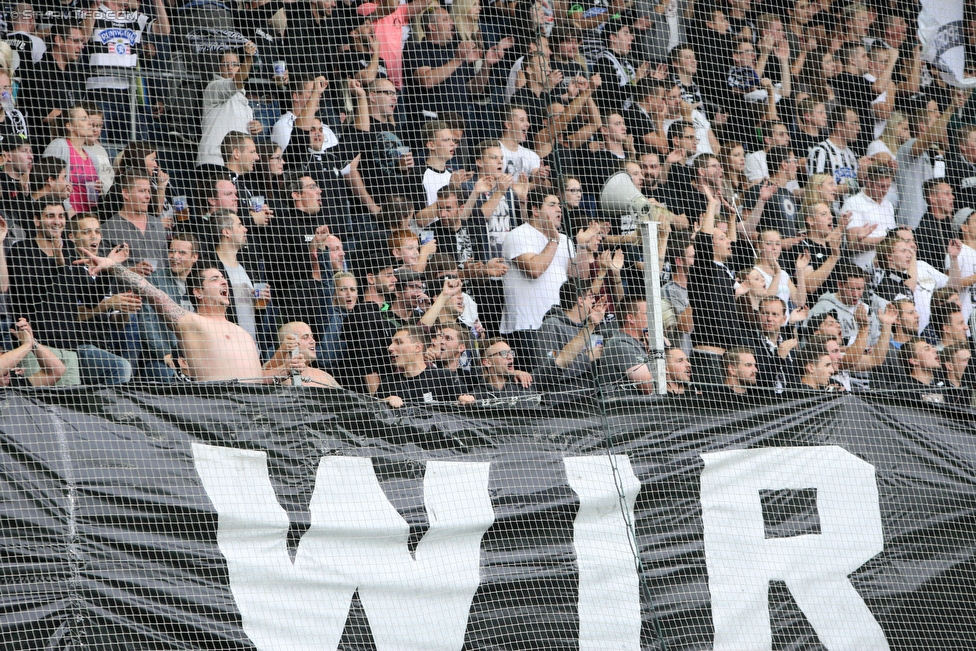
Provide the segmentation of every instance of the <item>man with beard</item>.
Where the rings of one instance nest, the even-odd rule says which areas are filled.
[[[359,302],[343,323],[341,339],[346,344],[346,352],[343,359],[341,383],[350,389],[364,393],[375,394],[383,375],[389,371],[386,344],[394,334],[392,323],[384,316],[390,309],[389,301],[394,293],[397,281],[394,271],[394,262],[389,258],[361,259],[356,266],[359,286],[363,289]]]
[[[691,363],[687,355],[679,348],[669,348],[666,353],[666,373],[667,393],[673,395],[682,395],[694,392],[689,390],[691,379],[692,368]]]
[[[748,395],[757,384],[758,366],[752,349],[745,347],[736,347],[724,352],[722,361],[725,371],[724,385],[725,389],[723,395],[728,397],[735,396],[740,397]]]
[[[296,386],[309,385],[319,388],[327,387],[341,388],[333,376],[322,370],[311,366],[316,360],[316,340],[309,325],[302,322],[290,322],[282,326],[278,331],[279,347],[272,358],[264,366],[265,370],[274,369],[278,376],[290,374],[292,383]]]

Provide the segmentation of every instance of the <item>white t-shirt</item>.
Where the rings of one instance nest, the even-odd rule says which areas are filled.
[[[219,149],[223,139],[231,131],[247,132],[248,123],[254,119],[252,110],[242,89],[239,89],[233,79],[217,78],[210,83],[204,92],[203,99],[202,134],[198,147],[197,166],[206,164],[219,165],[225,164]]]
[[[753,267],[760,273],[764,280],[767,291],[775,280],[777,287],[775,292],[775,296],[781,299],[786,306],[789,306],[791,298],[790,285],[790,278],[786,271],[780,270],[778,278],[775,278],[758,266]],[[789,314],[788,307],[787,308],[787,314]]]
[[[512,230],[506,238],[503,247],[503,257],[512,264],[503,278],[505,299],[500,328],[502,335],[515,331],[541,328],[544,316],[552,306],[558,304],[560,287],[568,278],[569,263],[575,256],[575,248],[564,234],[560,234],[558,248],[550,265],[539,278],[533,279],[518,268],[512,260],[524,254],[537,254],[542,252],[548,244],[548,238],[533,226],[527,223]]]
[[[913,298],[919,318],[919,334],[923,331],[930,321],[931,313],[931,301],[934,291],[948,285],[949,277],[922,260],[917,260],[917,283],[913,294]]]
[[[530,174],[536,171],[541,165],[541,158],[533,151],[525,147],[520,145],[516,151],[510,151],[502,145],[501,149],[504,159],[503,172],[513,176],[513,182],[520,182],[527,181]]]
[[[437,171],[432,168],[427,167],[424,172],[422,179],[422,183],[425,190],[427,207],[437,202],[437,192],[450,183],[452,172],[448,170],[441,171]]]
[[[285,151],[288,147],[297,117],[293,112],[289,111],[281,116],[276,122],[272,129],[270,140]],[[328,149],[337,145],[339,141],[337,136],[328,126],[323,123],[322,128],[324,139],[323,149]]]
[[[863,226],[870,223],[877,224],[869,237],[885,237],[889,230],[893,230],[896,226],[894,215],[894,209],[890,202],[883,198],[881,202],[877,203],[868,197],[863,191],[845,200],[841,212],[851,211],[852,215],[847,229]],[[875,257],[875,250],[872,246],[870,250],[860,251],[855,254],[854,262],[863,269],[868,270],[872,267]]]
[[[961,278],[965,278],[976,273],[976,250],[968,245],[963,243],[958,260]],[[961,309],[965,321],[968,322],[973,310],[974,302],[976,302],[976,283],[966,288],[960,289]],[[947,255],[945,260],[946,268],[949,268],[949,256]]]
[[[246,331],[256,340],[256,323],[254,309],[254,285],[241,264],[234,268],[224,266],[228,276],[227,280],[231,287],[234,297],[234,303],[237,321],[238,325]]]

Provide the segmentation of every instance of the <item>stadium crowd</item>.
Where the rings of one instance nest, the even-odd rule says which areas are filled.
[[[970,363],[976,319],[976,100],[949,85],[921,57],[916,3],[830,0],[518,0],[410,0],[261,0],[239,3],[48,0],[6,4],[0,46],[0,317],[6,337],[0,368],[4,383],[40,386],[186,380],[279,381],[340,387],[376,396],[394,407],[416,402],[517,398],[542,393],[607,391],[615,395],[653,392],[644,274],[662,275],[668,392],[679,395],[899,389],[937,400],[971,402],[976,366]],[[600,189],[618,171],[658,205],[660,269],[646,269],[636,216],[603,211]]]

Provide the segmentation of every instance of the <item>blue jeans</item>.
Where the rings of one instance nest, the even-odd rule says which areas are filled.
[[[141,363],[140,376],[143,381],[156,382],[172,382],[175,378],[175,371],[164,363],[157,360],[142,359]]]
[[[101,384],[110,385],[127,383],[132,377],[132,365],[125,359],[89,344],[81,344],[76,349],[79,361],[79,369],[81,382],[85,385],[97,385]]]

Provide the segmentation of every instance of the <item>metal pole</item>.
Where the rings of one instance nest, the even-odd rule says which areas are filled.
[[[136,84],[138,76],[138,71],[134,69],[130,71],[129,88],[130,118],[130,141],[138,141],[137,133],[138,131],[137,100],[137,89]]]
[[[658,222],[641,220],[639,224],[643,249],[645,290],[647,303],[648,333],[650,346],[650,358],[648,364],[654,379],[655,393],[662,395],[667,393],[665,362],[665,352],[662,301],[660,279],[660,267],[658,247]]]

